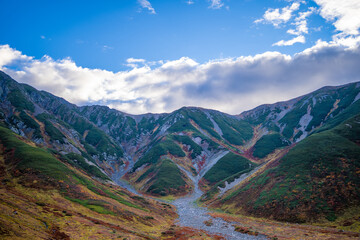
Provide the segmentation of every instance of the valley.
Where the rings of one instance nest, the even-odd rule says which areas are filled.
[[[5,73],[0,72],[0,93],[1,195],[0,236],[5,239],[20,239],[26,237],[64,239],[117,239],[304,239],[355,239],[359,237],[360,227],[360,83],[354,83],[336,87],[325,87],[314,92],[288,101],[261,106],[238,115],[231,115],[214,110],[192,107],[184,107],[171,113],[132,115],[102,106],[85,106],[79,107],[51,94],[17,82]]]

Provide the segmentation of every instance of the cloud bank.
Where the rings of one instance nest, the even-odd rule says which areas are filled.
[[[293,26],[296,28],[290,27],[287,31],[287,33],[296,36],[289,40],[281,40],[273,44],[273,46],[290,46],[296,43],[306,43],[305,35],[309,34],[308,23],[308,17],[315,13],[318,14],[326,20],[332,23],[336,30],[333,36],[333,41],[334,41],[342,45],[351,46],[357,45],[360,40],[360,34],[359,30],[360,26],[360,0],[344,0],[340,2],[336,0],[313,0],[319,7],[307,7],[307,1],[295,0],[286,0],[291,4],[283,8],[268,8],[260,19],[255,20],[254,23],[272,24],[276,28]],[[306,11],[300,11],[301,6],[308,8]],[[297,15],[297,17],[292,17]]]
[[[317,45],[293,56],[285,55],[278,52],[267,52],[258,55],[216,60],[201,64],[190,58],[185,57],[172,61],[165,61],[157,67],[151,68],[144,59],[128,59],[128,64],[134,64],[132,68],[126,71],[113,72],[100,69],[90,69],[79,66],[70,58],[55,60],[48,56],[38,59],[27,56],[7,45],[0,46],[0,68],[18,81],[29,84],[41,90],[46,90],[71,102],[79,105],[102,104],[131,114],[169,112],[184,106],[196,106],[215,109],[229,113],[236,114],[262,104],[285,100],[304,94],[326,85],[337,85],[360,80],[360,47],[347,48],[338,44],[319,41]]]

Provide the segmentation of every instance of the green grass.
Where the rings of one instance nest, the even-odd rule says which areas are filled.
[[[322,97],[321,100],[317,98],[317,103],[312,107],[311,114],[313,117],[306,129],[306,131],[310,131],[314,128],[319,126],[324,120],[327,115],[333,107],[334,103],[335,103],[335,99],[329,95],[328,96]]]
[[[226,182],[231,183],[238,178],[243,174],[250,172],[253,168],[254,167],[251,167],[236,173],[220,181],[211,187],[211,189],[206,192],[204,196],[204,197],[201,198],[200,201],[204,202],[209,200],[212,199],[215,194],[219,192],[219,188],[218,187],[224,188],[226,186]]]
[[[315,133],[316,133],[328,130],[333,128],[337,126],[348,119],[356,115],[360,112],[360,100],[357,101],[345,109],[340,113],[326,122],[323,126],[316,130]]]
[[[249,211],[260,216],[273,216],[278,220],[282,220],[300,222],[318,218],[322,216],[328,219],[333,219],[345,209],[360,203],[360,177],[358,173],[360,170],[360,148],[358,144],[360,143],[360,115],[357,115],[331,130],[321,132],[312,135],[300,142],[285,155],[280,161],[278,166],[269,169],[260,175],[252,179],[247,185],[228,196],[223,202],[230,201],[237,201],[240,199],[248,198],[247,207]],[[298,216],[301,212],[305,212],[307,219]]]
[[[171,154],[178,157],[185,157],[185,154],[179,146],[171,140],[164,140],[160,142],[159,142],[152,147],[146,154],[135,163],[133,170],[134,171],[138,168],[145,164],[149,164],[153,163],[153,164],[157,163],[161,156],[168,154]]]
[[[140,121],[138,125],[138,128],[142,131],[150,132],[151,130],[152,132],[153,128],[154,130],[157,124],[156,121],[154,117],[149,118],[143,117]]]
[[[65,137],[61,132],[61,131],[57,129],[49,119],[53,119],[54,117],[48,114],[44,113],[40,114],[35,117],[40,121],[44,123],[46,133],[50,136],[51,140],[56,141],[56,140],[63,144],[64,143],[65,143],[64,139]]]
[[[171,138],[172,138],[176,141],[186,145],[190,146],[190,150],[192,150],[191,156],[193,159],[200,155],[202,151],[202,148],[194,142],[191,138],[186,135],[172,135]]]
[[[88,164],[85,160],[84,157],[78,154],[74,153],[69,153],[65,155],[65,159],[69,160],[68,162],[72,164],[78,166],[86,172],[91,175],[104,180],[110,180],[108,176],[107,176],[96,167],[96,166]]]
[[[245,121],[239,120],[223,115],[216,114],[212,114],[214,120],[218,125],[221,129],[223,134],[222,136],[231,144],[238,145],[243,145],[245,141],[250,140],[253,135],[253,130],[250,124]]]
[[[155,170],[155,166],[151,166],[148,170],[143,173],[136,181],[137,183],[142,181],[148,177],[150,173],[154,172]]]
[[[98,195],[108,197],[113,199],[124,205],[135,208],[143,210],[145,210],[139,206],[132,203],[124,199],[111,191],[104,187],[95,185],[93,181],[91,181],[86,178],[79,175],[73,175],[72,178],[77,182],[80,184],[85,186],[91,191]]]
[[[188,118],[182,118],[180,119],[170,127],[167,131],[171,133],[178,132],[189,131],[198,132],[198,130],[194,128],[190,122],[189,122]]]
[[[96,147],[97,151],[101,152],[102,153],[106,152],[109,155],[115,155],[115,154],[120,157],[123,157],[123,153],[121,149],[117,146],[112,144],[110,140],[104,132],[94,127],[89,130],[89,131],[85,139],[88,143]]]
[[[123,153],[122,149],[117,145],[111,141],[111,140],[104,132],[81,117],[77,117],[75,121],[71,124],[73,128],[83,135],[85,131],[89,131],[85,139],[84,139],[86,144],[85,148],[88,154],[92,155],[96,155],[100,156],[100,159],[104,159],[102,153],[107,153],[107,155],[112,155],[112,156],[116,155],[118,157],[122,157]]]
[[[23,111],[21,111],[19,116],[21,121],[23,121],[27,127],[34,129],[33,138],[42,138],[42,137],[39,124],[33,119],[29,116]],[[15,118],[15,115],[14,116]]]
[[[267,117],[271,112],[270,110],[266,109],[266,110],[255,116],[247,116],[245,119],[245,121],[252,125],[256,125],[264,123]],[[279,111],[279,109],[278,109],[274,111]]]
[[[230,152],[223,157],[204,175],[204,179],[206,179],[212,185],[221,181],[237,173],[241,172],[245,170],[249,170],[250,171],[252,169],[253,165],[250,161],[243,157]]]
[[[307,112],[307,106],[305,103],[303,106],[303,104],[305,100],[302,100],[295,104],[295,105],[292,110],[285,115],[285,116],[278,122],[282,124],[286,124],[286,125],[282,133],[285,137],[289,139],[293,136],[294,132],[294,128],[297,127],[298,124],[302,116],[306,114]]]
[[[360,162],[354,160],[360,160],[360,147],[347,139],[331,132],[325,132],[311,136],[301,142],[295,147],[282,159],[280,164],[274,172],[280,178],[284,178],[282,184],[278,184],[262,196],[255,201],[255,206],[260,206],[264,204],[264,202],[270,202],[274,200],[278,200],[286,196],[291,195],[291,190],[298,188],[306,191],[305,194],[310,196],[310,185],[314,185],[319,183],[312,182],[313,177],[322,178],[332,173],[339,175],[346,175],[347,182],[351,181],[360,185],[360,180],[353,171],[353,169],[360,168]],[[351,163],[351,168],[344,167],[340,158],[344,158],[348,164]]]
[[[154,180],[151,185],[148,189],[147,191],[150,193],[164,196],[170,193],[176,193],[181,187],[185,187],[186,183],[183,179],[182,176],[180,169],[170,160],[168,159],[164,159],[160,164],[157,174],[154,176]]]
[[[254,146],[253,156],[258,158],[262,158],[273,152],[278,148],[282,147],[287,146],[291,143],[290,142],[283,138],[280,134],[276,133],[272,133],[274,134],[265,135],[260,138],[256,143]]]
[[[208,149],[209,148],[211,150],[217,150],[219,148],[219,144],[215,142],[201,133],[196,132],[192,134],[193,139],[194,138],[199,137],[203,140],[202,141],[201,143],[207,142],[209,145]]]
[[[219,134],[213,129],[214,127],[213,123],[211,121],[204,112],[203,113],[201,109],[189,109],[184,108],[180,109],[180,111],[186,118],[190,118],[200,126],[200,128],[204,129],[206,131],[211,135],[217,139],[220,140],[221,138]]]
[[[102,214],[116,215],[115,213],[109,210],[105,207],[106,204],[110,204],[108,203],[103,201],[95,200],[89,200],[77,199],[71,198],[67,196],[64,196],[66,199],[73,202],[81,205],[95,212]]]
[[[18,89],[12,89],[9,93],[7,97],[8,99],[15,108],[20,111],[23,110],[28,110],[32,112],[34,112],[34,110],[35,108],[33,103],[27,99],[23,93]]]
[[[43,149],[31,146],[18,139],[14,133],[8,129],[0,126],[0,139],[6,150],[5,152],[14,151],[12,159],[16,164],[16,168],[22,170],[28,169],[32,169],[53,178],[58,179],[67,180],[67,174],[71,174],[71,171],[62,163],[51,154]]]

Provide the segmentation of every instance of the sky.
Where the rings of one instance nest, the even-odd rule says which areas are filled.
[[[0,18],[0,69],[18,81],[52,93],[78,105],[104,105],[132,114],[171,112],[183,106],[195,106],[214,109],[233,114],[238,114],[262,104],[287,100],[308,93],[326,85],[339,85],[360,80],[360,0],[264,0],[105,0],[101,1],[87,0],[65,0],[59,1],[37,0],[28,1],[18,0],[0,0],[1,11]]]

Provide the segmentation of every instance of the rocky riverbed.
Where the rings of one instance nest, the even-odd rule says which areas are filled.
[[[209,215],[210,210],[205,207],[201,207],[196,204],[196,200],[201,197],[203,193],[200,189],[198,185],[200,179],[207,171],[201,172],[199,176],[194,177],[189,172],[182,168],[182,169],[194,183],[194,192],[190,195],[180,198],[179,198],[171,203],[177,208],[177,212],[179,216],[178,220],[178,224],[182,226],[186,226],[207,231],[207,232],[216,234],[224,236],[227,240],[238,240],[242,239],[246,240],[255,239],[268,239],[264,236],[253,236],[245,234],[235,231],[235,227],[233,225],[237,223],[227,222],[220,218],[214,218]],[[212,161],[217,162],[224,154],[220,154]]]
[[[179,216],[178,220],[178,224],[182,226],[191,227],[197,229],[201,229],[211,233],[224,236],[227,240],[239,240],[268,239],[264,236],[253,236],[245,234],[235,231],[235,227],[233,225],[237,223],[227,222],[220,218],[214,218],[209,215],[211,211],[205,207],[201,207],[196,204],[196,200],[201,197],[203,193],[200,189],[198,185],[199,181],[209,168],[202,170],[198,176],[194,176],[189,172],[185,169],[180,166],[178,167],[188,175],[188,176],[193,182],[194,186],[194,190],[192,194],[177,199],[170,203],[177,208],[177,212]],[[114,181],[120,186],[124,188],[135,194],[142,195],[142,194],[138,192],[129,184],[120,178],[125,174],[126,170],[125,168],[123,171],[119,171],[117,174],[113,176]],[[228,152],[221,152],[213,156],[213,159],[211,159],[212,166]]]

